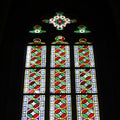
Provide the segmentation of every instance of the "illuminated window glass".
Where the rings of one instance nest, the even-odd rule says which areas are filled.
[[[65,40],[65,37],[61,35],[57,35],[54,42],[50,42],[50,44],[43,42],[42,43],[40,38],[36,38],[31,42],[28,43],[26,47],[26,58],[24,74],[23,100],[22,113],[21,120],[78,120],[100,120],[98,99],[98,95],[95,64],[93,46],[92,42],[88,42],[86,38],[80,38],[78,42],[74,42],[75,38],[69,42]],[[68,23],[66,22],[73,23],[77,21],[72,20],[65,16],[61,13],[57,13],[57,15],[52,18],[48,20],[44,20],[44,22],[51,24],[59,31],[64,29]],[[39,35],[46,32],[40,25],[36,25],[28,32],[31,34]],[[86,28],[88,27],[83,25],[79,25],[77,30],[73,31],[73,33],[82,34],[87,34],[92,32]],[[68,39],[69,41],[69,36]]]
[[[51,74],[50,83],[50,92],[53,93],[70,93],[71,92],[70,81],[70,70],[68,69],[51,69],[51,73],[50,76]]]
[[[94,60],[93,49],[91,45],[80,45],[78,46],[74,46],[74,49],[75,53],[74,51],[75,55],[75,67],[94,67],[95,65],[94,64]]]
[[[45,118],[45,96],[43,95],[24,95],[23,100],[23,107],[22,116],[22,120],[44,120]]]
[[[27,48],[25,71],[24,82],[23,99],[22,113],[22,117],[21,120],[45,120],[45,93],[46,75],[46,69],[44,69],[46,66],[46,47],[44,42],[40,42],[42,41],[38,38],[37,38],[33,40],[33,42],[28,43]],[[41,94],[43,95],[40,95]]]
[[[88,120],[86,119],[93,120],[98,120],[100,119],[99,114],[99,110],[98,99],[97,90],[96,75],[95,64],[94,59],[93,46],[91,42],[87,42],[87,40],[83,38],[81,38],[78,43],[77,41],[74,46],[74,53],[75,71],[75,90],[77,94],[76,97],[76,102],[77,116],[77,120]]]
[[[51,48],[51,67],[59,68],[64,67],[62,68],[66,67],[70,67],[70,49],[68,45],[61,45],[62,44],[68,44],[68,43],[63,41],[66,39],[62,36],[58,36],[55,38],[56,41],[52,43],[52,44],[56,44],[55,46],[52,45]],[[58,46],[57,44],[58,44],[59,44]]]
[[[100,120],[99,116],[99,112],[98,101],[97,95],[92,95],[88,94],[86,95],[76,95],[77,109],[77,120],[88,120],[86,119],[91,120]]]
[[[72,110],[71,96],[71,90],[70,67],[70,48],[68,44],[68,42],[65,42],[65,38],[62,36],[58,36],[54,39],[57,40],[51,44],[55,44],[53,45],[51,45],[51,62],[50,79],[50,92],[56,94],[50,96],[50,120],[59,120],[57,119],[66,120],[72,120],[72,113],[71,108]],[[70,95],[66,95],[65,93],[69,93]],[[55,69],[52,69],[53,68]],[[66,69],[67,68],[69,69]]]
[[[45,73],[46,75],[45,69],[26,69],[25,72],[24,88],[24,93],[45,93]]]
[[[38,67],[45,67],[46,65],[46,55],[45,57],[46,53],[46,46],[40,46],[36,45],[38,46],[28,46],[27,49],[26,66],[27,67],[35,68]]]
[[[72,116],[70,115],[72,115],[71,110],[71,96],[69,95],[51,95],[50,98],[50,120],[72,120]]]

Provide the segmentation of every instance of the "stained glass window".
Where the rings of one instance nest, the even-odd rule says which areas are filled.
[[[46,64],[46,46],[44,42],[41,42],[41,39],[37,38],[36,37],[33,41],[33,42],[28,43],[27,48],[26,60],[25,71],[24,82],[23,99],[22,117],[21,119],[24,120],[44,120],[45,118],[45,93],[46,75],[46,68],[45,70]],[[43,95],[40,95],[41,94]]]
[[[99,112],[98,101],[97,95],[94,95],[89,94],[85,95],[76,95],[77,109],[77,120],[100,120],[99,116]]]
[[[71,19],[65,17],[62,12],[58,12],[55,14],[57,15],[52,18],[43,20],[44,23],[54,24],[52,25],[58,29],[56,30],[63,30],[64,28],[64,26],[65,28],[67,24],[74,23],[77,21],[74,19],[71,20]]]
[[[50,120],[72,120],[71,105],[71,96],[69,95],[51,95],[50,98]]]
[[[97,85],[96,72],[94,55],[93,46],[92,42],[88,42],[86,38],[81,38],[76,42],[75,37],[72,41],[72,38],[66,40],[64,36],[60,34],[56,36],[54,41],[49,44],[45,42],[42,42],[40,38],[36,38],[31,42],[28,43],[26,47],[26,58],[24,74],[23,100],[22,112],[22,116],[21,120],[78,120],[100,120],[99,109],[98,94]],[[58,30],[64,30],[67,24],[73,23],[76,21],[64,16],[62,12],[57,12],[55,17],[46,20],[42,20],[46,23],[52,24]],[[91,32],[85,25],[80,25],[77,30],[72,31],[74,34],[77,33],[77,35],[91,33]],[[46,32],[40,25],[35,25],[32,30],[29,31],[30,34],[34,34],[38,35]]]
[[[83,38],[82,38],[77,42],[75,43],[74,48],[74,53],[75,71],[75,90],[77,94],[76,96],[77,116],[77,120],[98,120],[100,119],[99,114],[98,98],[97,93],[96,73],[95,67],[94,56],[93,50],[93,46],[91,42],[87,42],[87,40]]]
[[[43,95],[24,95],[23,100],[23,107],[22,116],[22,120],[45,120],[45,96]]]
[[[66,120],[72,120],[72,114],[71,107],[72,109],[71,97],[71,88],[70,71],[70,48],[68,44],[68,42],[65,42],[65,38],[62,36],[58,36],[54,39],[57,40],[51,44],[53,44],[51,47],[51,68],[55,68],[50,70],[50,92],[56,94],[50,96],[50,120],[59,120],[57,119]],[[66,95],[66,93],[69,93],[70,95]],[[66,69],[67,68],[69,69]]]

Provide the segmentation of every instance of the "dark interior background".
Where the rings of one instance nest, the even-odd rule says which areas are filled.
[[[25,45],[27,41],[31,41],[35,36],[29,35],[28,32],[33,26],[37,24],[41,24],[47,31],[46,35],[39,36],[44,39],[48,45],[52,41],[57,34],[62,34],[62,32],[56,30],[51,25],[43,24],[41,21],[42,19],[51,17],[58,11],[62,11],[71,18],[75,18],[79,21],[73,25],[68,25],[65,29],[63,33],[68,36],[68,40],[72,41],[71,44],[79,38],[84,36],[94,43],[95,59],[96,63],[98,86],[99,94],[100,114],[101,120],[116,120],[119,116],[119,103],[120,99],[117,97],[120,97],[119,88],[119,62],[118,57],[119,59],[119,50],[120,30],[120,17],[119,13],[120,11],[119,5],[120,5],[117,1],[109,0],[94,1],[68,0],[65,1],[61,0],[53,0],[49,1],[45,0],[29,0],[23,1],[8,0],[1,2],[0,7],[1,11],[0,16],[1,14],[0,23],[0,47],[1,55],[0,53],[1,63],[1,79],[0,77],[1,85],[1,101],[0,105],[1,113],[2,120],[20,120],[22,99],[22,88],[24,72],[25,50]],[[78,24],[84,24],[92,31],[92,35],[85,35],[81,36],[72,34],[72,31],[77,28]]]

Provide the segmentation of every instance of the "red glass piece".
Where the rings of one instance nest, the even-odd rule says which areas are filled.
[[[59,107],[64,108],[68,105],[67,104],[63,104]]]
[[[87,82],[83,81],[82,80],[81,85],[83,85]]]
[[[55,115],[56,114],[60,113],[61,109],[56,109],[55,111]]]
[[[86,93],[87,91],[86,90],[82,90],[81,93]]]
[[[64,98],[66,97],[66,95],[62,95],[59,97]]]
[[[65,118],[67,114],[63,114],[62,113],[61,118]]]
[[[90,103],[88,106],[88,108],[92,108],[93,107],[93,103]]]
[[[36,118],[40,115],[38,114],[36,114],[32,117]]]
[[[84,109],[82,112],[82,114],[84,114],[88,112],[88,109]]]
[[[34,78],[36,79],[34,80],[39,80],[40,78],[40,76],[38,76]]]
[[[63,89],[66,88],[66,87],[67,86],[63,85],[59,88]]]
[[[33,77],[35,74],[36,73],[32,73],[31,72],[30,77]]]
[[[34,100],[31,100],[27,103],[30,104],[34,102]]]
[[[35,108],[39,107],[39,103],[38,103],[34,105],[34,109]]]
[[[84,99],[82,100],[82,104],[84,104],[88,101],[85,99]]]
[[[61,93],[61,90],[56,90],[55,93]]]
[[[88,95],[85,97],[90,98],[92,97],[92,95]]]
[[[38,98],[40,96],[38,95],[34,95],[34,98]]]
[[[56,87],[57,86],[61,83],[58,81],[56,82],[55,83]]]
[[[92,118],[94,117],[94,113],[90,113],[92,114],[88,114],[90,115],[87,117]]]
[[[91,76],[87,76],[86,79],[86,80],[90,80],[91,78]]]

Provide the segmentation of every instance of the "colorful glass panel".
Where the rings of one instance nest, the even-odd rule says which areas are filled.
[[[77,105],[76,103],[77,107],[77,120],[100,120],[99,113],[99,109],[97,95],[77,95],[76,97]]]
[[[67,46],[63,45],[59,45],[55,46],[52,46],[51,49],[51,67],[59,68],[60,67],[70,67],[70,50],[69,46],[65,45]]]
[[[79,25],[78,28],[78,30],[75,30],[74,33],[78,33],[82,34],[87,33],[91,33],[91,31],[87,30],[87,27],[83,25]]]
[[[45,96],[43,95],[24,95],[23,100],[23,107],[22,116],[22,120],[45,120]]]
[[[86,38],[80,38],[78,42],[75,42],[75,44],[93,44],[90,42],[88,42]]]
[[[51,69],[50,80],[50,92],[53,93],[70,93],[71,92],[70,81],[70,70],[68,69]]]
[[[52,44],[68,44],[68,42],[65,42],[65,37],[64,37],[60,35],[55,37],[55,42],[52,42]]]
[[[76,46],[75,44],[74,49],[74,56],[75,62],[74,60],[75,64],[75,67],[94,67],[95,66],[94,63],[94,58],[93,49],[92,45],[80,45]]]
[[[26,61],[26,67],[28,67],[29,69],[29,67],[33,68],[40,67],[46,67],[46,46],[27,46],[27,50]]]
[[[41,29],[43,28],[39,25],[35,25],[33,28],[33,30],[30,30],[29,33],[39,34],[47,32],[46,31]]]
[[[71,96],[69,95],[51,95],[50,98],[50,120],[72,120],[72,116],[71,109],[72,108],[71,105]]]
[[[45,42],[42,42],[40,38],[34,38],[33,41],[28,43],[29,44],[45,44]]]
[[[63,30],[64,28],[65,26],[66,28],[66,25],[71,23],[75,23],[77,21],[75,19],[71,20],[70,19],[65,17],[62,12],[57,12],[55,17],[54,15],[54,17],[49,19],[50,20],[46,19],[42,21],[45,23],[54,24],[52,25],[58,29],[56,30]]]
[[[76,93],[97,93],[96,81],[96,77],[95,70],[93,69],[75,69],[75,81],[76,89]]]
[[[25,72],[24,88],[24,93],[45,93],[45,76],[46,74],[45,69],[26,69]]]

